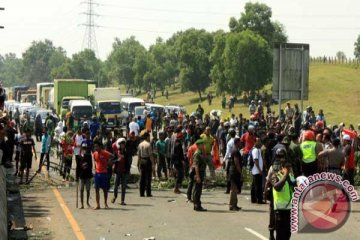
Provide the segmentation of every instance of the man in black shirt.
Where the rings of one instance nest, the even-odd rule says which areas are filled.
[[[232,211],[238,211],[242,208],[237,206],[238,201],[237,196],[237,194],[241,191],[242,179],[241,173],[242,173],[241,159],[242,159],[240,152],[240,150],[241,142],[239,138],[234,138],[234,143],[235,147],[231,155],[229,172],[231,184],[230,201],[229,206],[230,204],[229,210]]]
[[[23,175],[25,167],[26,169],[26,182],[28,182],[29,176],[29,169],[31,168],[32,162],[32,157],[34,152],[35,158],[36,160],[37,158],[35,147],[35,143],[33,139],[31,137],[31,130],[27,128],[26,133],[26,138],[25,138],[20,141],[21,151],[21,157],[20,176],[20,184],[24,183],[23,182]]]

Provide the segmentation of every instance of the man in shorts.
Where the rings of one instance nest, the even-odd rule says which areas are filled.
[[[21,151],[21,156],[20,175],[20,184],[24,183],[23,182],[23,177],[24,169],[26,169],[26,183],[28,182],[29,176],[29,169],[31,168],[32,164],[32,157],[34,152],[35,158],[36,160],[37,158],[35,147],[35,143],[33,139],[31,137],[31,129],[26,129],[25,133],[26,135],[27,136],[20,141]]]
[[[105,208],[109,208],[107,204],[108,192],[108,176],[107,171],[108,173],[107,167],[113,162],[111,162],[114,157],[114,155],[107,151],[102,149],[102,143],[101,143],[97,141],[95,142],[94,143],[94,151],[93,156],[95,164],[95,175],[94,179],[96,194],[96,204],[95,210],[100,208],[100,188],[102,189],[104,194],[104,198]]]

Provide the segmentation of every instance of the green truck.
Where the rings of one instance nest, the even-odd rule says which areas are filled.
[[[54,107],[57,114],[62,118],[63,120],[68,110],[69,101],[79,99],[88,99],[93,93],[93,91],[96,87],[96,82],[92,80],[74,79],[54,79]]]

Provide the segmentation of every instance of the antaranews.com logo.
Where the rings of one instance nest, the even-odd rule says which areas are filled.
[[[351,212],[351,202],[359,200],[359,196],[354,187],[347,180],[343,180],[342,177],[334,173],[326,172],[322,172],[306,177],[300,178],[300,182],[293,193],[291,215],[291,233],[318,233],[331,232],[335,231],[345,224]]]

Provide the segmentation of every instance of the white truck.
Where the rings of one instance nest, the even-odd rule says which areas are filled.
[[[121,98],[120,88],[95,88],[93,96],[94,96],[95,109],[98,117],[101,115],[106,119],[107,124],[108,128],[112,128],[113,127],[115,122],[115,118],[119,118],[120,119],[121,110],[121,106],[120,102]]]

